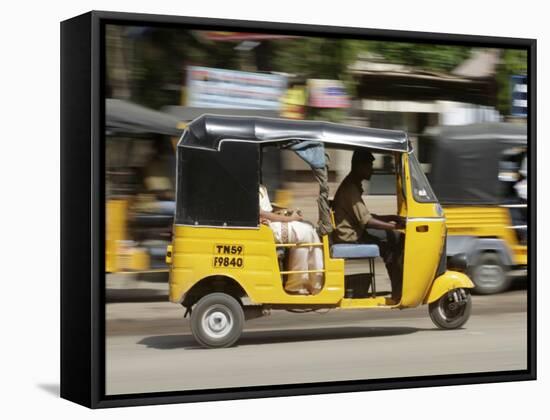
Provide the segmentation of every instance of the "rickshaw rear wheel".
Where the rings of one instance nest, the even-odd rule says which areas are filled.
[[[205,347],[216,348],[231,347],[241,336],[245,320],[243,308],[239,302],[233,297],[224,293],[211,293],[202,297],[193,308],[191,315],[191,329],[193,336],[198,343]]]
[[[435,325],[442,329],[455,329],[464,325],[468,320],[470,316],[472,303],[471,300],[471,295],[467,289],[457,289],[445,294],[438,300],[429,304],[429,315]],[[458,293],[458,301],[456,298],[455,292]]]

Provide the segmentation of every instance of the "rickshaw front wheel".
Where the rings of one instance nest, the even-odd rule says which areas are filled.
[[[233,297],[224,293],[212,293],[202,297],[193,308],[190,321],[192,334],[196,341],[202,346],[214,348],[231,347],[240,337],[243,329],[245,317],[243,309],[239,302]]]
[[[456,289],[447,293],[436,301],[429,304],[429,313],[430,317],[436,326],[442,329],[455,329],[464,325],[468,320],[470,316],[472,303],[471,300],[471,296],[468,289]]]

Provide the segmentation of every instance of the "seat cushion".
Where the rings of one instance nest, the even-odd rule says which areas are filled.
[[[333,258],[355,259],[366,258],[374,258],[380,256],[379,247],[373,244],[336,244],[331,247],[331,254]]]

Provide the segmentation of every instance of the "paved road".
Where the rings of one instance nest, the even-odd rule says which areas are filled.
[[[362,379],[522,369],[526,368],[527,352],[527,299],[525,290],[515,290],[503,294],[491,296],[474,296],[472,315],[464,329],[448,331],[435,329],[424,307],[406,310],[335,310],[325,313],[294,314],[277,310],[271,316],[249,321],[238,346],[227,349],[204,349],[197,347],[189,331],[189,321],[183,318],[183,309],[177,305],[163,302],[122,302],[107,304],[107,380],[106,389],[108,394],[166,391],[275,384],[284,384],[353,379]]]

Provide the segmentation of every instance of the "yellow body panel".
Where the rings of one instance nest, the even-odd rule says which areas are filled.
[[[323,241],[325,278],[323,290],[318,295],[290,295],[284,289],[276,252],[276,246],[272,231],[268,226],[262,225],[258,228],[245,229],[200,227],[175,225],[172,249],[172,266],[170,280],[170,301],[181,302],[185,294],[191,287],[204,278],[217,275],[225,276],[235,280],[241,285],[253,303],[272,304],[335,304],[344,297],[344,260],[327,258],[329,251],[327,237]]]
[[[434,279],[443,248],[442,244],[445,239],[445,223],[443,219],[425,219],[407,221],[403,277],[403,285],[401,307],[417,307],[423,300]],[[418,233],[417,228],[423,230],[427,226],[428,231]]]
[[[407,225],[405,231],[405,250],[403,268],[403,287],[400,307],[415,307],[422,303],[434,279],[443,248],[443,244],[445,240],[445,219],[438,210],[438,203],[423,203],[415,201],[411,191],[411,181],[408,163],[405,167],[407,197]],[[404,154],[403,159],[407,162],[409,157]]]
[[[112,273],[135,272],[146,272],[150,270],[150,256],[144,248],[134,247],[129,247],[124,243],[129,239],[127,230],[129,201],[126,199],[109,199],[106,204],[106,272]],[[167,271],[165,270],[153,270],[156,271]]]
[[[527,265],[527,246],[523,245],[516,245],[512,247],[512,251],[514,256],[514,263],[517,265]]]
[[[130,254],[129,263],[125,268],[134,271],[145,271],[149,269],[151,264],[150,263],[150,257],[146,250],[142,248],[134,248],[128,253]]]
[[[436,278],[429,292],[424,301],[424,303],[431,303],[437,300],[446,293],[454,289],[461,288],[473,288],[474,286],[473,282],[468,277],[468,276],[462,273],[454,271],[446,271],[444,274]]]
[[[112,199],[107,201],[106,206],[106,272],[114,272],[119,271],[120,262],[118,244],[123,240],[127,238],[127,232],[126,228],[127,224],[127,219],[128,201],[124,199]]]
[[[507,245],[512,252],[515,265],[527,265],[527,246],[519,244],[516,234],[512,228],[512,222],[508,208],[495,206],[448,206],[444,208],[447,221],[448,235],[459,235],[480,237],[497,238],[502,239]]]

